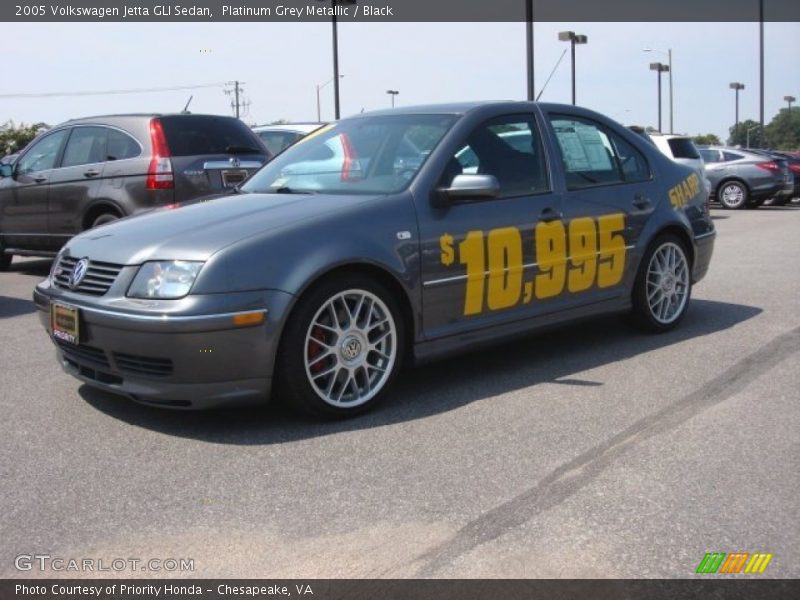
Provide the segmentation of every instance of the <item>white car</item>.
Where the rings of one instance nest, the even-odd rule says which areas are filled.
[[[257,126],[252,129],[260,138],[274,156],[281,152],[287,147],[316,130],[325,125],[325,123],[287,123],[280,124]]]
[[[676,162],[690,166],[696,169],[710,194],[711,186],[706,174],[704,161],[692,138],[687,136],[654,132],[646,133],[656,146],[662,153],[671,158]]]

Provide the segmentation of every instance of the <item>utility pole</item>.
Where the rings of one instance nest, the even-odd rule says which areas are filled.
[[[241,108],[249,105],[249,102],[245,102],[242,95],[244,90],[242,86],[244,82],[237,81],[228,81],[226,85],[233,86],[233,89],[228,89],[224,90],[225,94],[233,96],[231,106],[237,119],[240,118]]]
[[[526,0],[526,62],[527,84],[527,100],[532,102],[535,98],[534,63],[534,38],[533,15],[533,0]]]

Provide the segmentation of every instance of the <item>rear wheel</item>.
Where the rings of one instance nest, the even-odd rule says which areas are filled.
[[[641,263],[633,291],[633,318],[639,326],[649,331],[663,332],[674,328],[686,312],[691,292],[691,279],[690,266],[684,242],[675,235],[667,234],[658,237],[650,246]]]
[[[117,220],[121,217],[114,213],[108,212],[98,215],[100,216],[96,217],[92,223],[92,228],[94,228]]]
[[[404,334],[401,313],[396,301],[384,287],[365,276],[353,274],[326,281],[311,289],[299,302],[285,330],[276,368],[279,388],[293,404],[314,415],[331,418],[349,417],[365,411],[377,403],[399,370],[404,348]]]
[[[748,192],[746,187],[741,183],[737,181],[729,181],[722,184],[717,192],[717,196],[722,206],[728,209],[738,209],[742,208],[747,204],[748,198]]]

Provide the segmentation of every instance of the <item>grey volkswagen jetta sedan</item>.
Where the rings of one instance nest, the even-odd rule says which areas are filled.
[[[350,416],[376,404],[404,363],[417,363],[590,315],[629,312],[641,326],[656,332],[672,329],[686,312],[692,287],[708,270],[715,234],[704,185],[691,168],[675,163],[626,128],[592,111],[565,105],[505,102],[427,106],[362,114],[319,129],[270,162],[231,195],[114,223],[74,237],[60,252],[47,279],[35,287],[34,298],[42,322],[55,345],[60,366],[85,383],[148,404],[180,408],[209,407],[280,396],[319,416]],[[419,161],[398,160],[409,144],[420,150]],[[337,169],[331,169],[331,140],[343,149]]]

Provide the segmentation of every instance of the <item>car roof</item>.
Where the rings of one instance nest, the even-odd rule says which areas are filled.
[[[301,123],[293,123],[273,124],[257,126],[252,128],[254,132],[277,131],[290,131],[304,133],[309,133],[327,124],[323,122],[315,123],[303,122]]]

